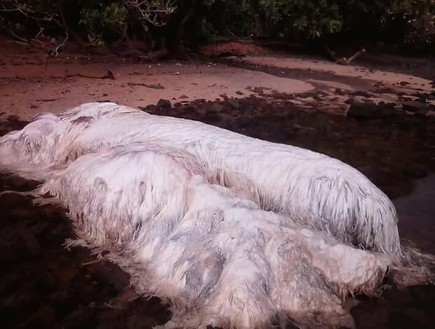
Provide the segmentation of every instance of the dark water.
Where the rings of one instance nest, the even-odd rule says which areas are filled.
[[[415,183],[413,191],[408,195],[395,199],[394,203],[400,216],[400,225],[399,227],[401,236],[414,242],[422,249],[430,253],[435,254],[435,182],[435,173],[431,173],[430,175],[422,179],[418,179]]]
[[[165,322],[170,318],[170,314],[158,299],[132,299],[128,284],[128,276],[115,266],[103,261],[93,262],[95,258],[85,249],[75,248],[68,251],[63,246],[64,240],[74,234],[63,211],[52,206],[33,206],[30,198],[12,194],[0,195],[0,328],[148,328]],[[435,253],[435,122],[407,117],[359,121],[312,112],[303,113],[285,101],[279,101],[269,104],[263,100],[251,97],[243,100],[231,100],[215,103],[199,101],[169,109],[148,108],[149,112],[195,119],[264,139],[301,146],[336,157],[354,166],[364,173],[392,198],[397,207],[401,221],[399,227],[402,237],[411,240],[420,248]],[[431,328],[435,326],[435,286],[417,286],[400,291],[393,287],[378,298],[358,297],[362,302],[352,309],[358,328]],[[25,191],[34,188],[37,183],[3,175],[0,179],[0,191],[9,190]],[[0,134],[22,127],[25,123],[13,118],[0,122]]]

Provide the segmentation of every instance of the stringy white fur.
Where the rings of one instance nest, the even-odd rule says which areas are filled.
[[[386,195],[357,170],[340,161],[321,154],[293,146],[272,143],[252,138],[195,121],[151,115],[131,108],[111,103],[87,103],[79,106],[59,116],[49,114],[41,116],[22,130],[8,135],[0,139],[0,154],[4,154],[3,167],[13,167],[13,171],[35,179],[46,172],[46,167],[63,165],[84,154],[121,145],[127,145],[134,142],[146,143],[150,142],[186,151],[195,156],[203,165],[209,178],[214,182],[221,185],[245,190],[264,209],[285,214],[307,227],[323,231],[343,242],[364,249],[379,251],[400,259],[402,254],[397,226],[397,215],[393,205]]]
[[[167,147],[132,144],[103,152],[82,156],[65,169],[54,172],[40,190],[41,194],[50,193],[63,201],[69,209],[78,236],[96,250],[111,251],[109,258],[131,274],[133,286],[141,293],[156,295],[169,302],[174,312],[173,322],[179,327],[200,328],[209,325],[237,328],[255,328],[268,327],[278,314],[291,317],[300,324],[308,327],[340,325],[353,326],[352,319],[341,303],[346,294],[362,291],[372,293],[380,284],[391,261],[386,255],[360,250],[339,243],[334,239],[301,227],[287,217],[262,210],[256,203],[225,187],[208,183],[205,170],[191,154]]]

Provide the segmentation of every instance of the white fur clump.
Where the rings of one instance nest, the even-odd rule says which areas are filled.
[[[290,317],[300,325],[308,327],[353,326],[352,318],[343,305],[344,296],[360,291],[371,293],[379,286],[391,262],[390,258],[383,254],[360,250],[345,245],[326,235],[303,228],[286,216],[262,210],[257,204],[237,191],[208,182],[207,171],[192,155],[182,151],[149,143],[145,145],[133,144],[82,156],[64,169],[54,170],[39,190],[41,194],[50,193],[58,198],[68,207],[78,236],[96,251],[109,251],[108,257],[131,275],[133,285],[139,293],[156,295],[169,302],[174,313],[172,321],[177,327],[196,328],[212,325],[230,328],[266,328],[278,317]]]
[[[186,151],[195,156],[203,165],[209,178],[218,184],[243,190],[264,209],[285,214],[305,226],[325,232],[343,242],[363,249],[379,251],[398,259],[403,257],[397,226],[397,215],[393,205],[386,195],[357,170],[340,161],[321,154],[293,146],[266,142],[195,121],[151,115],[131,108],[111,103],[87,103],[79,106],[57,117],[50,115],[41,116],[21,131],[0,138],[0,153],[7,157],[12,154],[11,162],[6,161],[0,165],[29,178],[39,178],[46,172],[45,167],[63,165],[85,154],[112,147],[134,143],[153,143]]]

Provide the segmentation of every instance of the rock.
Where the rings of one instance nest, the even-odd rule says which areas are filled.
[[[366,98],[370,98],[372,96],[369,92],[360,90],[358,91],[356,91],[352,93],[352,95],[357,96],[365,97]]]
[[[425,103],[417,101],[408,101],[403,103],[403,108],[405,111],[414,112],[419,112],[426,111],[429,109],[429,105]]]
[[[153,89],[160,90],[165,89],[164,87],[159,84],[155,85],[156,84],[151,84],[149,85],[145,84],[144,86],[148,88]]]
[[[378,107],[391,109],[395,109],[396,108],[396,104],[394,103],[387,103],[383,101],[381,101],[378,103]]]
[[[157,103],[157,107],[160,108],[171,108],[171,104],[170,100],[164,99],[160,99]]]
[[[210,106],[209,111],[216,112],[222,112],[224,108],[224,106],[222,104],[216,103],[214,103]]]
[[[144,107],[139,107],[140,110],[147,112],[154,112],[158,110],[158,107],[156,105],[152,104],[151,104]]]
[[[334,91],[334,92],[336,95],[340,95],[343,96],[347,94],[347,93],[346,91],[339,88],[336,88]]]
[[[394,103],[386,103],[380,102],[382,103],[377,104],[373,102],[352,102],[347,113],[347,117],[358,119],[375,119],[396,117],[401,115],[404,113],[396,109]]]
[[[352,102],[349,109],[346,115],[350,118],[361,119],[370,119],[374,118],[379,117],[379,112],[376,104],[372,102],[362,103]]]
[[[382,86],[379,86],[375,91],[376,93],[383,94],[394,94],[397,92],[394,89],[394,88]]]
[[[228,98],[228,102],[232,107],[236,109],[240,108],[240,104],[239,101],[233,98],[229,99]]]
[[[265,88],[259,87],[255,87],[253,90],[253,92],[261,96],[263,96],[265,94],[264,91]]]

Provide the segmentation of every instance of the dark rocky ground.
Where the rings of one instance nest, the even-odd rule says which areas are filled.
[[[63,245],[65,239],[73,236],[72,228],[63,210],[50,206],[33,206],[31,198],[12,194],[0,195],[0,328],[96,328],[101,329],[128,328],[147,328],[166,322],[170,317],[170,312],[155,298],[144,298],[134,299],[128,287],[128,276],[115,266],[103,261],[93,262],[96,258],[83,248],[65,249]],[[159,106],[145,106],[148,112],[199,120],[248,135],[273,141],[298,145],[331,155],[351,164],[363,172],[392,198],[407,195],[413,192],[415,180],[435,172],[435,122],[429,118],[410,116],[372,116],[347,118],[320,113],[314,108],[302,111],[285,99],[267,100],[263,98],[251,97],[245,99],[210,102],[200,100],[171,105],[167,102],[160,102]],[[358,328],[433,328],[435,321],[435,286],[419,286],[401,290],[391,287],[378,298],[358,297],[362,302],[352,310]],[[36,183],[5,175],[0,175],[0,192],[7,190],[26,191],[36,187]],[[0,123],[0,135],[22,126],[26,123],[12,117]],[[428,242],[428,250],[435,246],[435,242]]]

